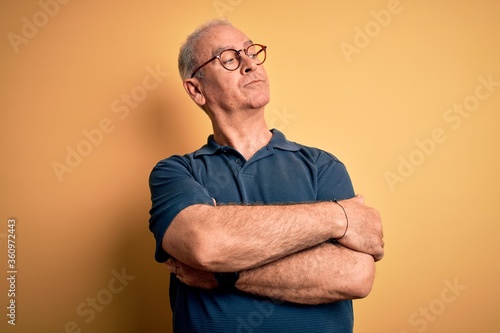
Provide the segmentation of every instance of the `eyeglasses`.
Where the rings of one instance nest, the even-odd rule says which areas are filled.
[[[226,70],[233,71],[239,68],[241,61],[241,56],[240,52],[242,51],[251,59],[255,60],[257,65],[261,65],[266,59],[266,52],[267,46],[259,44],[252,44],[247,47],[243,49],[237,50],[231,49],[227,49],[221,52],[209,60],[204,63],[192,72],[191,78],[193,78],[200,69],[214,60],[218,59],[221,64]]]

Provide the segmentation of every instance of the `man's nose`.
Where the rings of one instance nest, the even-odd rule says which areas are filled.
[[[255,59],[249,57],[245,54],[244,56],[243,54],[240,60],[241,60],[242,74],[250,73],[251,72],[255,70],[256,70],[257,66],[258,66]]]

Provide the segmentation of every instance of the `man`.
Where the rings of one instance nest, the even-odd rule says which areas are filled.
[[[383,257],[382,228],[378,211],[365,205],[363,196],[355,196],[347,171],[340,161],[327,152],[288,141],[280,131],[268,129],[264,117],[265,106],[269,101],[269,81],[263,65],[267,55],[266,46],[255,43],[239,30],[226,21],[214,20],[200,27],[189,36],[179,54],[179,69],[185,89],[193,101],[207,113],[213,125],[213,132],[205,146],[191,154],[171,157],[159,162],[152,171],[150,179],[152,198],[150,229],[155,235],[157,245],[155,257],[158,262],[167,262],[171,271],[170,292],[174,332],[352,332],[353,323],[352,299],[366,297],[371,289],[375,272],[375,262]]]

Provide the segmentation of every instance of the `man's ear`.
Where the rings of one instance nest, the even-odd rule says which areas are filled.
[[[198,78],[190,78],[183,81],[183,85],[186,91],[195,103],[201,107],[205,104],[206,101],[203,93],[201,89],[201,85]]]

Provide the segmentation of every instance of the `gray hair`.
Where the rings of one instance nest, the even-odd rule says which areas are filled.
[[[189,78],[197,65],[196,47],[198,43],[208,32],[212,28],[218,26],[233,26],[228,20],[222,19],[213,19],[201,25],[193,32],[187,37],[186,41],[182,45],[180,49],[178,60],[178,67],[180,76],[183,80]],[[201,69],[196,76],[200,78],[204,77]]]

